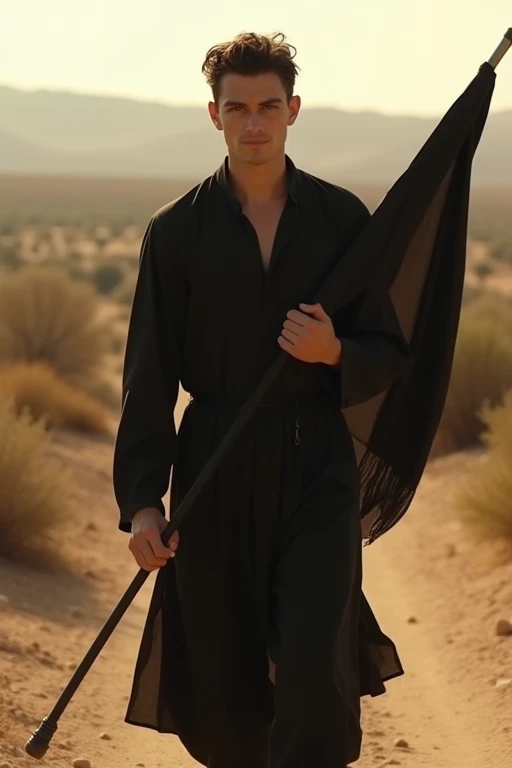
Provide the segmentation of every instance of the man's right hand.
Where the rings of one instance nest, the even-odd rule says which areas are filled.
[[[129,548],[138,565],[145,570],[152,571],[157,569],[166,564],[170,557],[174,557],[179,543],[179,533],[175,530],[166,547],[161,540],[161,534],[167,525],[167,521],[158,508],[149,507],[137,511],[132,519],[132,531],[129,543]]]

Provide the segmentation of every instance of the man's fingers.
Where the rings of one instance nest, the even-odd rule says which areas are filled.
[[[283,329],[280,335],[291,343],[297,343],[297,342],[300,338],[298,335],[287,329]]]
[[[287,318],[295,323],[300,326],[305,326],[311,323],[311,318],[302,312],[294,309],[287,312]]]
[[[158,569],[158,566],[150,566],[142,556],[139,552],[134,552],[134,557],[139,567],[146,571],[151,572]]]
[[[328,322],[330,318],[325,311],[320,303],[317,303],[312,305],[301,303],[299,306],[301,310],[311,316],[315,319],[321,322]]]
[[[138,566],[143,569],[149,572],[156,570],[161,566],[155,565],[150,565],[147,561],[143,553],[138,549],[134,547],[130,547],[133,556]]]
[[[179,532],[175,531],[171,536],[169,540],[168,545],[173,551],[176,551],[178,547],[179,543]]]
[[[301,331],[304,327],[293,321],[289,320],[285,320],[283,326],[285,328],[296,335],[299,336]]]
[[[158,531],[151,529],[147,531],[147,538],[155,556],[158,558],[163,558],[166,560],[170,557],[172,553],[171,549],[163,544],[160,536]]]
[[[137,549],[139,554],[148,565],[154,567],[161,567],[167,563],[168,557],[162,557],[156,556],[148,540],[142,539],[137,543]]]
[[[278,343],[281,348],[293,356],[296,356],[296,346],[287,340],[281,335],[278,339]]]

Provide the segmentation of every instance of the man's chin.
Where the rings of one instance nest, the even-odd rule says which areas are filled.
[[[273,154],[268,148],[263,149],[255,151],[250,149],[248,152],[246,148],[243,152],[244,159],[247,163],[255,165],[259,165],[267,163],[272,158]]]
[[[246,158],[247,164],[257,165],[261,165],[267,163],[271,159],[269,155],[265,155],[261,154],[262,155],[253,155]]]

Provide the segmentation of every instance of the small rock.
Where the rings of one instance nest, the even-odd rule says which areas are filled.
[[[87,569],[84,571],[84,575],[88,578],[92,579],[96,579],[97,577],[96,573],[92,570],[91,569]]]
[[[77,619],[82,618],[82,614],[81,610],[77,607],[71,607],[69,613],[72,618],[76,618]]]
[[[512,684],[512,679],[508,678],[501,678],[497,680],[495,684],[495,688],[500,689],[504,689],[510,687]]]
[[[409,743],[403,738],[399,738],[395,740],[394,745],[395,747],[399,748],[408,749],[409,747]]]
[[[407,619],[407,623],[412,624],[416,624],[418,623],[418,619],[416,617],[412,616],[411,616]]]
[[[100,734],[100,739],[107,740],[111,740],[111,736],[107,733],[104,732]]]
[[[447,545],[446,550],[446,557],[448,558],[452,558],[457,554],[457,550],[455,546],[455,545],[451,543]]]
[[[11,768],[11,767],[8,763],[4,762],[0,764],[0,768]]]
[[[65,750],[71,750],[72,748],[68,743],[64,742],[59,742],[57,745],[58,748]]]
[[[98,532],[98,526],[93,522],[91,521],[87,523],[84,526],[83,530],[85,531]]]
[[[496,628],[496,635],[501,636],[505,636],[512,635],[512,624],[508,620],[504,619],[500,619],[497,623]]]
[[[84,758],[79,758],[74,760],[72,764],[74,768],[91,768],[91,764],[89,760]]]
[[[0,607],[7,606],[9,603],[10,602],[8,597],[6,595],[2,594],[0,594]]]
[[[77,667],[77,664],[74,662],[69,662],[67,665],[67,669],[70,671],[74,671]]]
[[[396,760],[393,758],[385,760],[382,764],[380,768],[387,768],[387,766],[400,765],[400,761]]]
[[[136,766],[136,768],[145,768],[145,764],[141,763],[137,763]]]

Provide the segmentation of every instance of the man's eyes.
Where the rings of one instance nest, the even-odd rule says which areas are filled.
[[[241,106],[233,106],[228,108],[227,112],[232,112],[236,111],[237,112],[242,110],[244,108]],[[278,105],[272,104],[267,104],[262,106],[264,107],[262,108],[269,110],[276,109]]]

